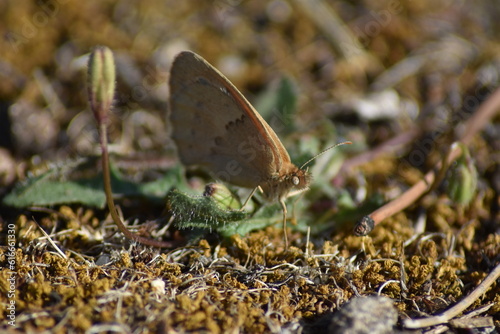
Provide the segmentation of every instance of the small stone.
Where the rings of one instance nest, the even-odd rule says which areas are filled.
[[[395,333],[395,327],[398,317],[397,309],[393,306],[392,300],[386,297],[378,296],[371,296],[369,297],[362,297],[354,298],[347,303],[338,311],[333,315],[328,329],[328,333],[359,334],[384,334]]]

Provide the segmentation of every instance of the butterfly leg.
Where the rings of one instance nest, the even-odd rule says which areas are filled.
[[[254,188],[248,197],[243,204],[239,211],[243,211],[244,208],[249,201],[253,196],[258,188],[259,189],[262,191],[262,189],[259,185],[258,187]]]
[[[286,222],[287,210],[286,205],[284,199],[280,199],[280,203],[282,207],[283,215],[283,227],[285,244],[285,248],[287,251],[288,247],[288,242],[286,226]]]

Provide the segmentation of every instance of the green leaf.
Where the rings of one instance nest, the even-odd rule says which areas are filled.
[[[269,205],[262,208],[254,215],[250,217],[221,227],[218,231],[221,235],[225,237],[229,237],[235,234],[238,234],[242,236],[246,235],[252,231],[257,230],[261,230],[269,226],[277,224],[281,226],[282,222],[282,215],[280,207],[277,205]]]
[[[225,237],[229,237],[235,234],[245,235],[254,230],[258,230],[277,223],[281,224],[281,211],[278,205],[271,205],[263,207],[250,217],[245,211],[229,209],[227,206],[221,207],[220,203],[210,196],[195,196],[189,195],[177,190],[171,190],[166,197],[166,203],[167,209],[175,218],[174,224],[179,228],[199,228],[205,230],[215,231]]]
[[[13,190],[3,199],[3,204],[20,208],[32,206],[48,206],[64,204],[79,203],[93,207],[104,208],[106,202],[101,173],[95,173],[95,161],[82,159],[76,162],[66,162],[61,165],[53,166],[47,171],[39,175],[30,177],[26,180],[17,184]],[[174,185],[180,188],[186,188],[180,167],[174,168],[168,171],[163,178],[149,183],[137,184],[126,179],[115,167],[111,166],[111,180],[113,193],[125,196],[138,196],[161,200],[167,191]]]
[[[246,213],[239,210],[228,210],[221,208],[211,196],[191,196],[175,189],[167,193],[166,200],[167,210],[175,216],[176,220],[175,224],[180,228],[200,228],[214,230],[218,230],[226,224],[232,222],[242,220],[246,217]]]
[[[91,206],[102,208],[105,203],[105,196],[102,190],[102,186],[96,179],[92,179],[76,181],[60,181],[56,179],[56,171],[50,170],[40,175],[29,178],[24,182],[17,185],[2,201],[6,205],[20,208],[31,206],[49,206],[59,204],[66,204],[79,202]]]

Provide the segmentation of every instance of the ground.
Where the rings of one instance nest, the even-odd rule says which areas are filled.
[[[388,296],[379,304],[397,313],[397,322],[390,331],[405,331],[405,319],[422,318],[442,313],[471,293],[500,262],[500,133],[498,93],[500,78],[500,9],[495,1],[457,2],[443,1],[327,1],[309,2],[300,0],[248,1],[235,0],[197,1],[9,1],[0,2],[0,77],[0,195],[4,201],[0,209],[0,272],[1,328],[15,332],[94,333],[108,331],[129,333],[238,332],[321,332],[338,330],[338,311],[359,297]],[[352,141],[320,156],[309,167],[313,180],[309,192],[287,199],[289,248],[285,247],[280,204],[265,204],[258,195],[244,210],[245,218],[223,199],[215,203],[200,196],[211,179],[206,173],[181,167],[170,135],[171,125],[167,116],[169,69],[175,55],[182,50],[194,50],[226,75],[269,122],[298,166],[333,143]],[[151,247],[125,238],[109,215],[102,189],[97,128],[88,104],[86,69],[89,51],[101,44],[113,50],[117,75],[115,96],[108,125],[115,201],[128,228],[142,236],[170,243],[168,248]],[[454,320],[414,331],[463,333],[463,326],[487,333],[500,330],[500,287],[497,280]],[[355,224],[363,217],[408,194],[429,172],[437,182],[421,183],[424,190],[384,220],[372,214],[377,224],[367,236],[354,235]],[[231,199],[249,194],[228,184]],[[447,160],[455,147],[460,154]]]

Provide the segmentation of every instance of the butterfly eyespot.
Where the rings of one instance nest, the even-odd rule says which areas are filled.
[[[293,176],[292,179],[292,183],[295,185],[299,185],[300,181],[299,177],[295,176]]]

